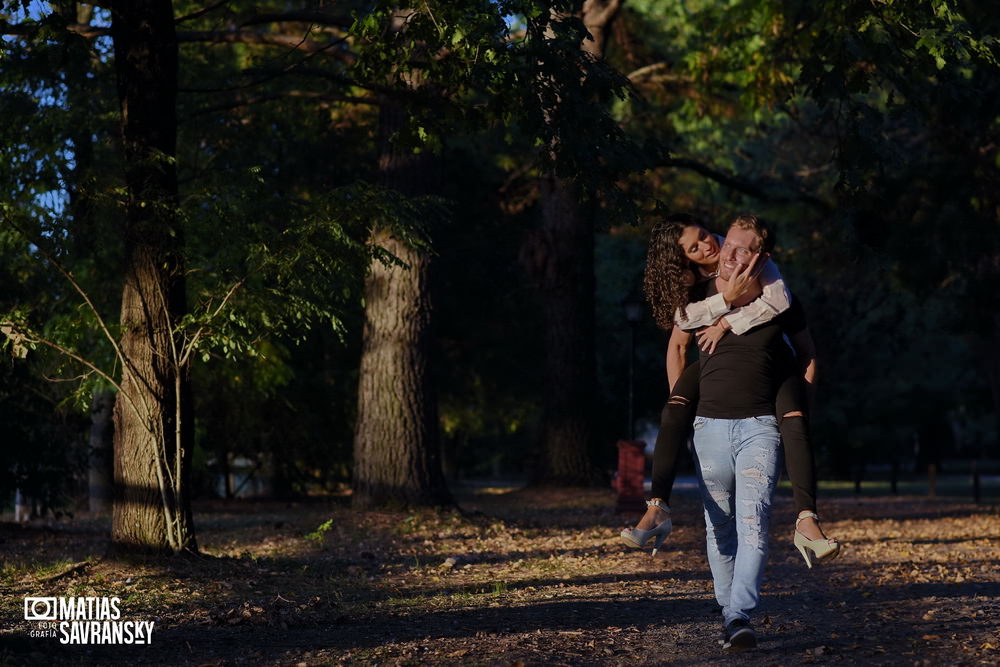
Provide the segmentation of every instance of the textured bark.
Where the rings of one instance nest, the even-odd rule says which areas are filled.
[[[535,238],[536,245],[534,272],[542,294],[545,356],[544,377],[545,394],[542,431],[543,443],[541,468],[537,473],[538,481],[570,485],[586,485],[596,481],[597,475],[589,457],[596,371],[594,353],[594,321],[593,226],[589,208],[581,203],[576,189],[566,181],[550,176],[542,184],[542,230]]]
[[[585,0],[581,10],[583,22],[593,39],[585,39],[581,45],[581,49],[597,59],[603,58],[608,35],[613,20],[621,9],[622,0]]]
[[[112,30],[121,116],[127,190],[125,218],[125,276],[121,310],[123,367],[120,393],[114,409],[115,441],[115,498],[112,521],[112,541],[116,551],[169,552],[196,548],[187,493],[187,475],[191,449],[190,402],[187,369],[178,367],[170,329],[185,309],[180,253],[182,239],[174,211],[177,200],[176,170],[173,161],[176,151],[176,114],[177,46],[170,0],[121,0],[112,5]]]
[[[407,246],[384,231],[375,231],[372,240],[405,262],[409,268],[372,263],[365,285],[365,323],[358,396],[358,412],[354,444],[353,501],[355,507],[441,505],[452,503],[441,468],[437,399],[428,364],[432,340],[432,310],[429,281],[430,255]],[[419,156],[392,147],[388,141],[401,125],[404,116],[397,103],[385,99],[380,110],[380,146],[379,167],[382,183],[411,197],[436,191],[438,181],[436,160],[425,153]]]
[[[545,388],[540,469],[535,474],[539,482],[569,485],[593,484],[600,479],[590,460],[596,375],[594,352],[594,296],[593,203],[570,183],[552,174],[544,180],[541,192],[542,223],[540,232],[530,240],[529,267],[540,286],[545,326]],[[580,48],[596,59],[603,56],[609,25],[621,6],[620,0],[587,0],[582,7],[582,19],[593,39],[585,39]]]

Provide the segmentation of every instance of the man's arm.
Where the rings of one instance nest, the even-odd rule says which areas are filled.
[[[687,347],[692,335],[691,333],[683,330],[677,326],[673,326],[667,346],[666,355],[666,368],[669,388],[672,392],[674,386],[686,367],[687,355]]]
[[[791,300],[790,295],[781,275],[773,261],[768,259],[763,266],[759,277],[762,290],[760,297],[744,305],[734,307],[724,318],[730,329],[736,334],[742,334],[759,325],[769,321],[790,307]]]

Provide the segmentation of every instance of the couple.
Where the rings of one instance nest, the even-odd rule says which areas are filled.
[[[757,217],[743,214],[733,221],[724,240],[712,235],[691,216],[675,215],[653,229],[644,284],[657,324],[672,331],[667,352],[667,370],[671,391],[662,419],[654,456],[652,497],[647,503],[648,511],[635,529],[622,531],[624,541],[640,548],[654,537],[654,554],[672,529],[668,505],[677,455],[693,422],[696,465],[705,509],[708,557],[724,622],[723,648],[736,653],[756,646],[756,637],[749,623],[749,613],[757,606],[767,551],[767,532],[773,491],[779,477],[782,441],[794,498],[800,511],[793,541],[807,563],[837,556],[841,545],[823,535],[816,513],[814,464],[806,424],[806,400],[802,385],[811,386],[815,373],[814,351],[801,306],[789,295],[775,266],[767,259],[774,237]],[[696,329],[701,359],[685,368],[686,350]]]

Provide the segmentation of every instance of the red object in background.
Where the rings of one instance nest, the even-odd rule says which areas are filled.
[[[645,512],[644,486],[646,462],[645,453],[645,443],[641,441],[629,441],[621,440],[617,442],[618,454],[618,472],[613,482],[613,486],[618,492],[616,507],[616,512]]]

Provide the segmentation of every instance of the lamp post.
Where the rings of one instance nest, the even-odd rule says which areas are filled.
[[[641,320],[643,312],[643,305],[634,290],[622,302],[625,317],[630,329],[629,344],[628,403],[628,441],[634,441],[634,369],[635,355],[635,333],[638,324]]]

